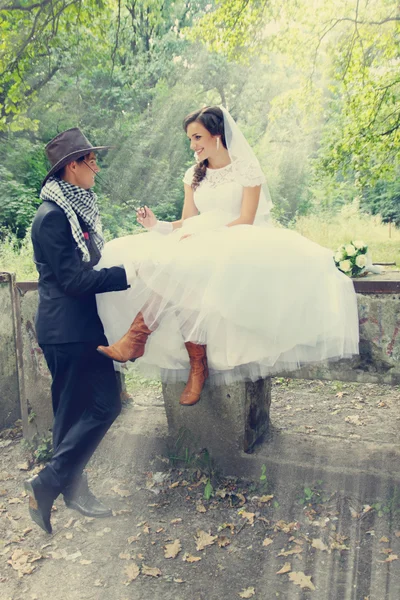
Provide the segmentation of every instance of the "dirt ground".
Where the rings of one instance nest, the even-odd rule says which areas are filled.
[[[61,498],[57,499],[52,518],[54,535],[48,536],[30,521],[22,483],[39,467],[26,463],[29,455],[17,429],[4,431],[0,437],[0,600],[115,600],[228,600],[236,598],[342,600],[400,600],[400,487],[394,486],[389,494],[367,505],[317,481],[290,494],[285,492],[285,482],[270,490],[267,473],[261,472],[259,478],[252,482],[220,477],[212,471],[207,456],[178,455],[185,460],[175,460],[172,451],[157,457],[149,457],[149,468],[140,471],[136,466],[133,450],[124,439],[140,413],[146,413],[155,423],[164,416],[159,385],[130,380],[133,401],[127,405],[98,450],[88,469],[92,490],[114,509],[114,516],[106,519],[88,519],[65,507]],[[400,389],[371,385],[314,382],[274,379],[272,421],[275,428],[328,436],[397,443],[400,415]]]

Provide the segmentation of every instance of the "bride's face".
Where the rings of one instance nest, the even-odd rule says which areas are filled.
[[[186,133],[191,142],[190,147],[196,154],[199,161],[203,161],[215,155],[217,151],[217,136],[213,136],[200,122],[193,122],[188,125]]]

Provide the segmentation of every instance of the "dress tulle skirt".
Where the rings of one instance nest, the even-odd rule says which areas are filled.
[[[110,344],[118,340],[126,331],[138,312],[142,310],[147,325],[154,331],[148,339],[144,356],[136,361],[137,367],[150,377],[159,376],[164,381],[186,380],[189,372],[188,356],[184,344],[185,340],[207,345],[207,354],[211,381],[216,384],[242,380],[253,380],[273,374],[290,371],[306,364],[352,356],[358,353],[358,318],[356,297],[352,281],[335,268],[331,252],[290,230],[271,227],[242,225],[231,227],[218,227],[218,215],[213,215],[214,229],[210,229],[209,218],[196,217],[185,222],[185,227],[165,236],[148,232],[116,239],[106,244],[99,268],[132,262],[139,268],[139,276],[128,291],[97,295],[98,310]],[[183,240],[179,239],[188,232],[194,234]]]

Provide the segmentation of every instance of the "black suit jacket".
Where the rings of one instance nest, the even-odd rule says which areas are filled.
[[[39,344],[54,344],[101,340],[104,332],[97,310],[95,294],[113,291],[124,290],[128,288],[125,268],[117,266],[96,271],[84,262],[73,238],[69,222],[63,210],[53,202],[45,201],[39,207],[33,222],[31,234],[34,252],[34,258],[39,274],[38,288],[39,294],[39,303],[36,319],[36,331]],[[91,256],[91,264],[96,263],[89,242],[89,249]],[[89,237],[86,228],[85,237]]]

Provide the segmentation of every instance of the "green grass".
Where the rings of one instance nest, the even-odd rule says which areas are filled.
[[[394,262],[400,267],[400,230],[391,224],[391,237],[389,237],[389,225],[382,223],[380,216],[373,216],[360,213],[356,205],[346,205],[335,215],[329,217],[325,216],[313,215],[298,218],[295,228],[299,233],[321,245],[336,250],[341,244],[356,240],[362,240],[368,245],[372,255],[373,262]]]
[[[19,246],[16,239],[11,236],[0,242],[0,272],[3,271],[15,273],[18,281],[22,281],[37,280],[38,274],[33,259],[33,250],[30,235],[28,235]]]

